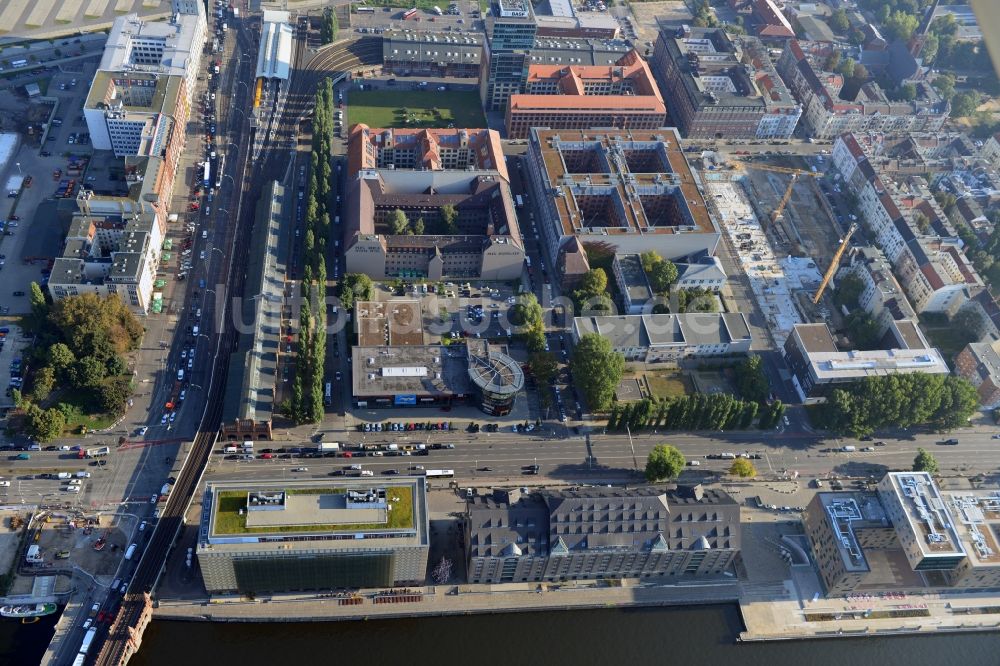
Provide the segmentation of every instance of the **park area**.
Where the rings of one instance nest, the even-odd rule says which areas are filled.
[[[486,128],[486,122],[482,112],[479,98],[476,92],[391,90],[380,91],[351,91],[348,108],[348,127],[361,122],[373,128]],[[400,104],[404,99],[406,104]]]

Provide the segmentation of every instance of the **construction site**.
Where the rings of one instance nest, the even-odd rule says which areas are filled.
[[[842,230],[819,184],[825,173],[821,157],[818,164],[802,168],[785,164],[733,162],[727,179],[709,178],[706,187],[712,198],[729,243],[735,250],[777,347],[782,347],[795,324],[824,321],[836,329],[840,323],[840,316],[823,296],[839,262],[850,241],[850,229]]]
[[[46,597],[70,592],[72,570],[81,570],[95,577],[109,577],[114,575],[120,560],[120,552],[127,544],[129,532],[136,528],[130,524],[113,524],[116,519],[110,515],[86,515],[82,512],[11,510],[0,511],[3,528],[0,532],[0,573],[4,574],[10,585],[6,592],[8,599],[20,596]],[[43,592],[37,588],[41,582],[46,588]]]

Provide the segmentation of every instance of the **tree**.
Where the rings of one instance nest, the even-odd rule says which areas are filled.
[[[955,86],[956,80],[953,74],[941,74],[935,77],[932,84],[937,90],[941,97],[947,100],[952,100],[955,94]]]
[[[918,448],[918,451],[913,463],[912,470],[918,472],[926,472],[932,474],[936,474],[940,468],[934,456],[922,448]]]
[[[420,217],[413,223],[413,233],[416,235],[424,235],[425,231],[425,223],[422,217]]]
[[[107,369],[105,364],[93,356],[85,356],[77,361],[73,368],[72,375],[72,383],[77,388],[86,388],[90,389],[98,387],[107,375]]]
[[[980,100],[979,93],[975,91],[967,91],[954,95],[952,102],[951,116],[955,118],[971,116],[975,112]]]
[[[34,373],[32,389],[30,397],[33,402],[40,402],[48,396],[54,388],[56,379],[56,372],[50,367],[43,367]]]
[[[444,235],[455,235],[459,232],[457,223],[458,217],[458,212],[455,206],[451,204],[446,204],[439,209],[440,216]]]
[[[510,314],[511,322],[516,325],[531,329],[543,327],[543,310],[534,293],[530,292],[518,296]]]
[[[915,99],[917,95],[916,85],[910,82],[906,82],[898,87],[894,92],[894,97],[899,100],[907,101],[911,101]]]
[[[29,437],[39,442],[47,442],[60,436],[66,424],[66,417],[60,410],[53,408],[43,410],[35,404],[29,404],[25,419],[26,431]]]
[[[128,370],[127,361],[121,356],[116,354],[109,358],[106,362],[107,376],[113,376],[124,375]]]
[[[336,40],[339,26],[338,19],[332,8],[327,8],[323,14],[321,26],[321,40],[322,44],[328,44]]]
[[[610,405],[616,388],[624,372],[625,361],[623,356],[612,349],[610,341],[595,332],[581,336],[570,363],[576,386],[581,389],[590,408],[595,411],[602,411]]]
[[[856,81],[860,82],[864,82],[869,78],[869,74],[866,67],[860,63],[856,63],[854,66],[851,78]]]
[[[765,401],[769,394],[769,382],[763,370],[761,357],[755,354],[749,356],[745,361],[736,367],[735,372],[736,387],[741,396],[747,401],[761,402]]]
[[[749,478],[757,475],[757,470],[751,462],[750,460],[743,458],[737,458],[732,464],[729,469],[729,474],[742,478]]]
[[[56,330],[69,347],[78,357],[94,354],[94,342],[103,342],[109,344],[119,354],[134,350],[138,345],[144,332],[142,325],[136,317],[118,296],[114,295],[103,297],[90,293],[62,299],[53,304],[48,317],[49,322]]]
[[[436,584],[445,584],[450,580],[452,571],[452,562],[443,556],[432,572],[432,577]]]
[[[877,323],[868,312],[859,309],[852,312],[845,319],[846,331],[855,349],[863,351],[878,349],[880,336]]]
[[[685,465],[685,459],[682,453],[675,447],[670,445],[661,444],[653,447],[648,456],[645,471],[646,480],[652,483],[674,478],[679,475]]]
[[[54,344],[48,349],[47,358],[47,362],[56,374],[58,378],[63,380],[67,379],[69,370],[73,367],[76,362],[76,357],[66,344],[60,342]]]
[[[405,233],[409,225],[409,222],[405,212],[402,209],[396,208],[392,213],[389,219],[390,226],[393,234],[396,235],[401,235]]]
[[[45,323],[49,310],[49,306],[44,293],[38,283],[33,281],[30,285],[30,291],[29,298],[31,310],[30,320],[28,323],[30,327],[36,330]]]
[[[842,56],[840,50],[834,50],[826,57],[824,64],[824,69],[830,72],[837,71],[840,64]]]
[[[844,306],[851,310],[855,309],[858,303],[858,299],[864,288],[864,283],[853,272],[841,279],[837,281],[835,290],[833,295],[834,303],[839,306]]]
[[[579,282],[578,289],[590,296],[601,294],[606,292],[608,283],[607,273],[601,268],[596,268],[588,271],[583,275]]]
[[[656,262],[646,274],[651,288],[656,293],[664,293],[669,292],[671,287],[677,280],[679,273],[675,264],[668,260],[661,260]]]
[[[839,68],[836,70],[847,79],[853,78],[856,64],[853,58],[848,57],[840,62]]]
[[[123,411],[130,396],[132,391],[132,387],[130,378],[122,376],[118,376],[109,378],[102,383],[97,392],[100,408],[106,413],[113,414],[117,414]]]
[[[837,34],[843,34],[847,32],[850,27],[850,22],[847,16],[846,10],[843,8],[838,8],[828,17],[827,22],[830,28]]]
[[[531,354],[529,358],[529,367],[536,380],[540,385],[547,386],[555,377],[558,372],[558,361],[553,353],[544,351]]]
[[[901,10],[896,10],[889,15],[882,23],[883,31],[889,41],[903,40],[907,40],[911,37],[918,26],[920,21],[919,17]]]

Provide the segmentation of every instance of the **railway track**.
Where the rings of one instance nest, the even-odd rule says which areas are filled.
[[[220,331],[215,332],[217,344],[205,409],[199,430],[150,540],[139,563],[121,607],[96,659],[95,664],[112,666],[128,660],[133,631],[145,611],[145,594],[151,594],[184,522],[184,516],[199,485],[220,429],[230,354],[238,344],[238,335],[231,325],[228,306],[223,305],[226,310],[214,320],[221,323]],[[233,186],[229,204],[238,206],[233,232],[232,252],[225,256],[227,304],[242,296],[246,275],[244,270],[234,270],[234,265],[244,267],[244,262],[233,260],[247,255],[255,207],[242,205],[243,197],[261,191],[267,181],[281,178],[287,166],[288,151],[278,149],[265,137],[260,160],[248,160],[254,136],[245,114],[240,113],[240,130],[230,133],[230,140],[236,137],[240,158],[239,166],[230,165]],[[307,113],[321,79],[335,73],[381,62],[381,38],[368,37],[332,47],[316,54],[294,78],[288,91],[275,136],[293,136],[299,122]],[[252,86],[234,84],[234,94],[226,103],[226,110],[248,108],[251,103]],[[304,54],[303,45],[299,41],[297,55],[300,63]],[[252,75],[238,77],[239,81],[252,80]],[[239,69],[249,66],[240,60]],[[236,114],[230,112],[230,124]]]

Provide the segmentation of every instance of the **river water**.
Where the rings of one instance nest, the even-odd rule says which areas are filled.
[[[721,605],[703,607],[551,612],[327,623],[219,624],[154,621],[146,631],[141,651],[131,662],[134,666],[173,666],[180,664],[299,666],[310,664],[350,664],[354,666],[392,664],[503,664],[559,666],[581,664],[775,666],[921,665],[946,666],[1000,666],[1000,633],[841,639],[760,644],[736,644],[734,639],[743,626],[736,605]]]
[[[221,624],[153,621],[146,631],[140,653],[130,662],[135,666],[229,666],[300,666],[344,663],[353,666],[483,664],[502,664],[558,666],[580,664],[774,666],[923,666],[1000,666],[1000,633],[839,639],[737,645],[734,638],[743,627],[735,604],[703,607],[551,612],[327,623]],[[0,665],[37,665],[52,634],[55,614],[34,625],[21,625],[15,621],[0,622]]]

